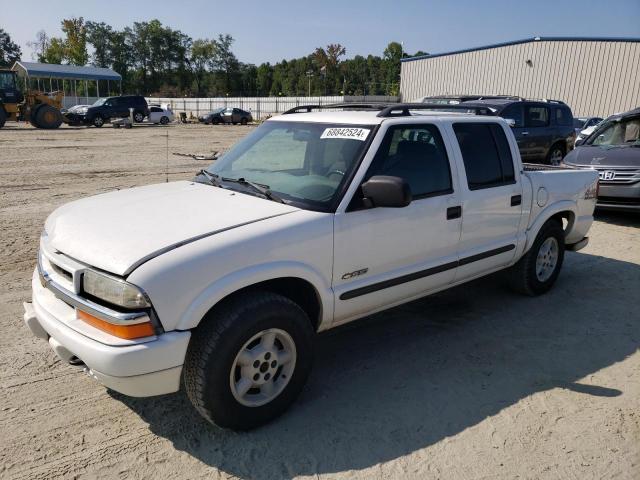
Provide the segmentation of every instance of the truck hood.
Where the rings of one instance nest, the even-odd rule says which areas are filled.
[[[565,157],[564,162],[570,164],[582,166],[592,166],[597,169],[599,166],[624,167],[636,167],[640,168],[640,148],[627,146],[623,147],[604,148],[597,146],[578,146]]]
[[[152,185],[107,193],[74,201],[55,210],[46,221],[45,231],[53,248],[81,262],[118,275],[127,275],[144,262],[165,252],[205,237],[270,218],[294,212],[297,208],[241,193],[193,182],[182,181],[163,184]]]

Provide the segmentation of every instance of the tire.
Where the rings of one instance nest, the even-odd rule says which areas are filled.
[[[208,421],[221,427],[237,430],[247,430],[263,424],[282,414],[298,396],[306,381],[312,365],[314,331],[307,315],[298,305],[286,297],[270,292],[255,291],[237,296],[211,311],[194,332],[186,356],[184,370],[184,382],[187,395],[198,412]],[[276,335],[270,351],[265,352],[262,340],[270,334]],[[241,383],[249,382],[248,390],[240,388]],[[279,365],[287,352],[289,361]],[[270,393],[265,387],[268,383],[274,389]],[[244,352],[245,358],[242,362],[240,352]]]
[[[7,116],[2,106],[0,106],[0,128],[3,128],[5,124],[7,117]]]
[[[241,124],[243,125],[247,125],[248,123],[248,119],[246,118],[242,118],[241,120]]]
[[[34,106],[31,110],[29,114],[29,122],[32,126],[36,128],[40,128],[38,123],[37,120],[37,113],[39,110],[43,105],[44,104],[39,104]]]
[[[160,124],[163,125],[167,125],[169,122],[169,118],[165,116],[162,116],[160,120]]]
[[[564,232],[561,224],[558,220],[550,219],[542,226],[531,248],[509,271],[510,286],[516,291],[525,295],[534,296],[540,295],[549,291],[555,282],[560,272],[563,263],[565,247],[564,240]],[[545,252],[549,245],[553,251],[554,245],[556,249],[555,256],[550,251],[546,257]],[[544,265],[551,265],[545,269]],[[542,265],[537,264],[539,259]]]
[[[564,149],[560,143],[555,143],[550,149],[547,155],[546,162],[548,165],[557,166],[561,163],[560,162],[564,157]]]
[[[45,129],[55,129],[59,128],[63,121],[61,112],[57,109],[49,105],[43,104],[38,109],[35,115],[35,120],[38,128]]]
[[[101,128],[104,124],[105,123],[105,119],[101,116],[100,115],[96,115],[91,122],[93,126],[97,128]]]
[[[134,112],[133,117],[134,122],[138,123],[142,123],[144,121],[145,115],[141,112]]]

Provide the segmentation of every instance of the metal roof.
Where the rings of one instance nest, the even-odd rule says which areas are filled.
[[[616,37],[534,37],[532,38],[522,39],[518,40],[493,44],[483,46],[464,49],[440,53],[423,55],[419,56],[401,59],[401,62],[409,62],[424,59],[463,53],[489,49],[508,46],[532,42],[545,41],[569,41],[592,42],[640,42],[640,38]]]
[[[104,80],[119,81],[122,79],[121,75],[110,69],[106,68],[93,67],[69,65],[51,64],[31,62],[18,61],[13,65],[12,70],[22,70],[28,75],[32,77],[59,78],[83,80]]]

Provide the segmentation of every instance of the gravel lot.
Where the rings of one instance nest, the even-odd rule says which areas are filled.
[[[207,163],[168,155],[167,151],[208,152],[225,148],[246,134],[251,127],[211,126],[138,127],[131,130],[70,128],[47,132],[8,123],[0,135],[0,477],[16,479],[65,478],[286,478],[290,477],[479,479],[484,478],[640,478],[640,215],[599,214],[591,231],[589,247],[578,253],[568,253],[556,289],[542,298],[527,298],[508,292],[498,276],[477,281],[323,334],[318,338],[317,364],[305,392],[287,415],[267,426],[244,435],[210,427],[193,412],[183,393],[149,399],[131,399],[105,390],[78,369],[59,362],[46,343],[33,337],[22,322],[22,302],[30,299],[30,280],[43,221],[54,208],[76,198],[115,189],[164,181],[168,157],[168,180],[189,178]]]

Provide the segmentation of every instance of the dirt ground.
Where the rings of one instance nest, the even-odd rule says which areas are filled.
[[[483,279],[320,335],[315,368],[302,397],[283,418],[250,433],[225,432],[208,425],[194,412],[183,393],[148,399],[133,399],[111,393],[78,370],[57,360],[46,342],[34,338],[22,322],[22,302],[30,300],[30,277],[44,220],[54,208],[76,198],[114,189],[165,181],[167,163],[169,180],[190,178],[207,163],[168,155],[166,151],[201,152],[224,149],[247,133],[251,127],[201,126],[140,127],[130,130],[70,128],[46,131],[8,125],[0,131],[0,477],[15,479],[68,478],[348,478],[535,479],[640,478],[640,215],[598,214],[587,249],[568,254],[556,288],[542,298],[527,298],[508,292],[498,277]]]

